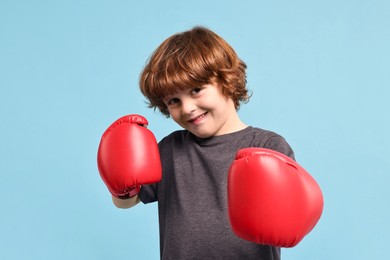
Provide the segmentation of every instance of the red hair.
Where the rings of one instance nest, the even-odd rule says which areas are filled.
[[[250,99],[246,87],[246,65],[243,61],[239,59],[235,51],[225,40],[209,29],[202,27],[194,27],[193,29],[180,33],[174,35],[165,40],[154,52],[140,75],[140,88],[142,93],[149,100],[149,107],[153,108],[157,108],[164,114],[169,116],[166,106],[163,101],[165,96],[173,94],[177,91],[189,88],[199,87],[205,84],[215,84],[221,87],[222,93],[233,100],[236,108],[238,110],[241,102],[246,102]]]

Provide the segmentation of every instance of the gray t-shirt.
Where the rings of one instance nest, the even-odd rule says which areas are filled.
[[[270,260],[280,259],[280,248],[255,244],[244,240],[236,236],[230,228],[227,211],[227,173],[237,151],[242,148],[251,147],[261,147],[275,150],[294,158],[293,151],[284,138],[275,133],[252,127],[248,127],[243,130],[228,134],[204,139],[197,137],[185,130],[176,131],[169,135],[159,142],[159,148],[162,162],[163,176],[162,180],[157,184],[143,186],[139,195],[142,202],[147,203],[158,201],[160,236],[160,247],[161,259],[172,259],[176,260],[187,259],[243,259]]]

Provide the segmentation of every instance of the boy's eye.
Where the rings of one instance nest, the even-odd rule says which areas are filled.
[[[179,103],[181,101],[177,98],[174,98],[170,99],[166,102],[168,106],[171,105]]]
[[[194,94],[192,95],[197,94],[202,90],[200,87],[198,88],[194,88],[191,90],[191,94]]]

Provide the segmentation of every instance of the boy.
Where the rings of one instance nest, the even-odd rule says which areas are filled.
[[[247,147],[261,147],[275,150],[293,158],[293,151],[283,137],[275,133],[246,125],[239,117],[237,112],[242,102],[247,102],[250,97],[246,88],[246,64],[240,60],[233,49],[226,41],[210,30],[202,27],[196,27],[191,30],[176,34],[165,40],[155,51],[140,76],[140,89],[149,102],[151,108],[157,108],[163,114],[171,118],[184,129],[174,132],[161,140],[158,145],[162,167],[162,180],[155,184],[143,185],[138,194],[128,198],[113,196],[113,203],[120,208],[129,208],[141,201],[145,203],[158,202],[160,233],[160,251],[162,259],[280,259],[280,248],[252,243],[239,238],[231,231],[227,211],[227,172],[238,150]]]

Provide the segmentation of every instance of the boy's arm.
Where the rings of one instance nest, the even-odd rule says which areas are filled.
[[[117,208],[126,209],[130,208],[136,205],[140,202],[139,196],[137,195],[134,196],[127,199],[121,199],[117,198],[114,196],[112,196],[112,199],[113,203]]]

